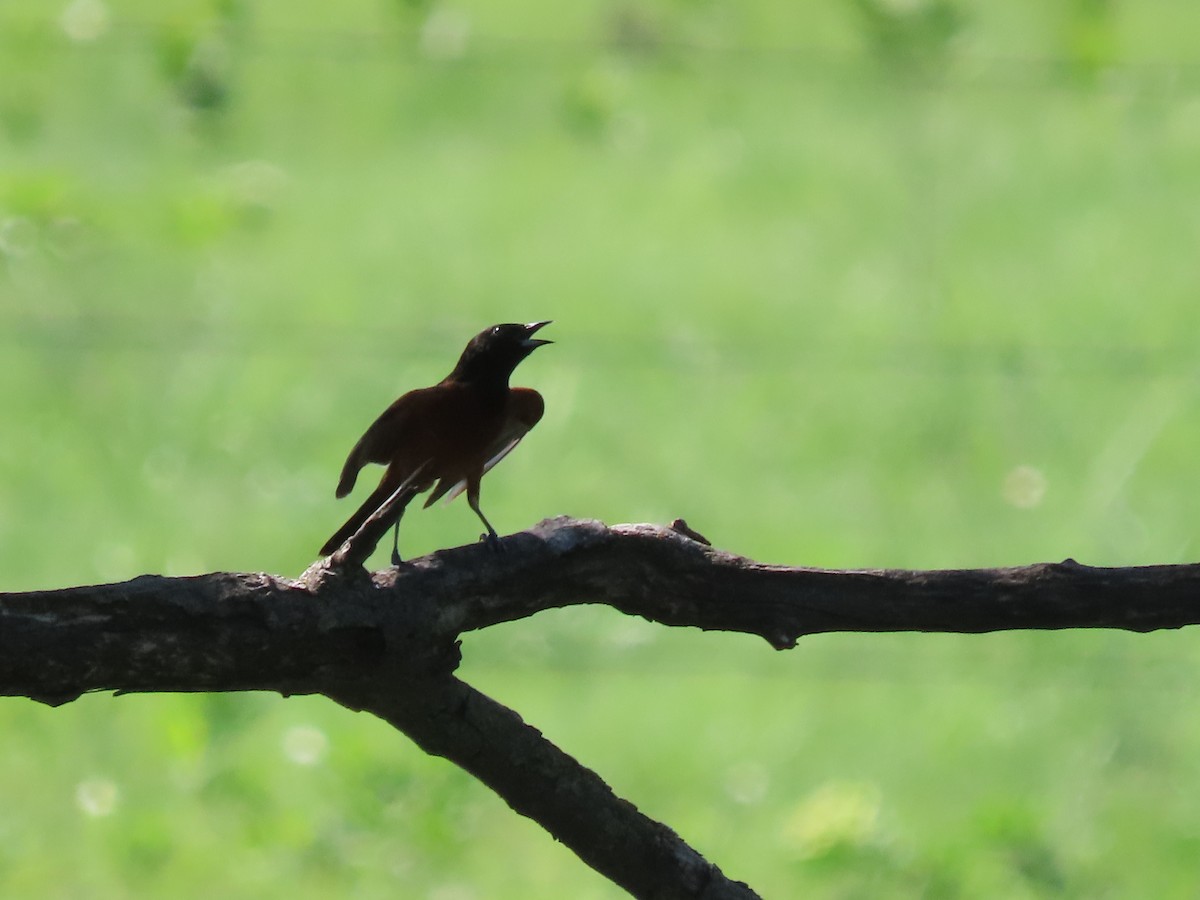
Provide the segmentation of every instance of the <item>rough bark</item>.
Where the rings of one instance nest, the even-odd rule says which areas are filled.
[[[801,635],[832,631],[930,631],[954,632],[1093,627],[1146,631],[1200,623],[1200,564],[1099,569],[1068,561],[1016,568],[931,571],[875,570],[838,571],[765,565],[712,548],[682,522],[668,528],[556,519],[505,539],[500,554],[480,545],[442,551],[371,575],[357,566],[380,536],[370,529],[295,580],[266,575],[221,573],[185,578],[145,576],[119,584],[0,595],[0,695],[28,697],[57,706],[90,691],[138,692],[268,690],[286,695],[316,693],[387,720],[428,752],[454,761],[496,791],[514,810],[537,821],[588,864],[639,898],[746,898],[756,896],[746,885],[728,879],[669,829],[614,795],[604,782],[507,709],[455,678],[460,634],[558,607],[597,602],[664,624],[759,634],[777,649],[790,648]]]

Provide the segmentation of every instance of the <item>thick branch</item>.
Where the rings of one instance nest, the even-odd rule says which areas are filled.
[[[513,713],[454,678],[460,633],[557,607],[597,602],[662,623],[759,634],[777,648],[791,647],[804,634],[827,631],[990,631],[1006,629],[1105,627],[1142,631],[1200,623],[1200,565],[1099,569],[1068,562],[1019,568],[939,571],[834,571],[766,565],[710,548],[691,530],[558,519],[505,539],[503,554],[480,545],[448,550],[372,575],[337,557],[314,565],[298,582],[265,575],[216,574],[191,578],[142,577],[123,584],[0,595],[0,694],[62,704],[87,691],[216,691],[249,690],[325,694],[344,705],[372,712],[402,730],[427,751],[450,759],[488,784],[516,810],[540,823],[590,865],[639,897],[754,897],[746,886],[727,879],[666,827],[647,818]]]
[[[651,525],[606,526],[594,521],[554,519],[505,540],[509,552],[486,560],[473,547],[443,551],[413,562],[412,566],[387,574],[396,590],[438,593],[441,629],[460,633],[528,616],[545,609],[597,602],[662,624],[757,634],[778,649],[791,648],[802,635],[827,632],[885,632],[906,631],[976,633],[1023,629],[1111,628],[1142,632],[1200,623],[1200,564],[1104,568],[1081,565],[1073,560],[1010,568],[947,570],[831,570],[763,564],[707,546],[675,530]],[[482,567],[467,563],[482,558]]]

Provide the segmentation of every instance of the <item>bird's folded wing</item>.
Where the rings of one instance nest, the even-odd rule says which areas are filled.
[[[527,431],[511,439],[486,461],[481,472],[486,473],[518,445]],[[466,479],[462,479],[448,488],[443,488],[442,484],[438,485],[430,499],[430,502],[436,501],[443,492],[445,497],[444,502],[449,503],[466,490],[467,484]]]
[[[487,448],[485,461],[480,471],[480,477],[492,468],[517,446],[524,437],[541,419],[544,409],[543,399],[536,391],[526,388],[514,388],[510,391],[506,420],[501,430]],[[428,507],[445,495],[447,504],[468,488],[468,479],[464,478],[451,482],[444,478],[434,488],[423,506]]]

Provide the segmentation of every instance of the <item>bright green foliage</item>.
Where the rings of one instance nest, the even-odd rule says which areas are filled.
[[[857,0],[843,4],[444,2],[285,3],[9,0],[0,12],[0,588],[12,590],[224,569],[298,574],[353,504],[332,499],[339,464],[361,430],[398,392],[442,378],[469,335],[492,322],[552,318],[554,341],[517,371],[548,398],[545,420],[484,484],[484,509],[502,532],[562,513],[617,522],[685,518],[720,546],[764,560],[835,567],[1006,565],[1064,558],[1114,566],[1197,557],[1200,103],[1195,42],[1200,9],[1181,2],[970,3],[965,0]],[[662,629],[604,610],[572,609],[466,638],[464,673],[765,897],[1192,897],[1200,875],[1200,712],[1189,706],[1200,667],[1196,635],[821,636],[779,655],[751,638]],[[483,788],[376,722],[310,698],[167,696],[86,699],[56,711],[15,699],[0,704],[0,895],[17,897],[612,898],[620,894]],[[409,556],[474,538],[478,522],[462,502],[406,517],[401,547]]]

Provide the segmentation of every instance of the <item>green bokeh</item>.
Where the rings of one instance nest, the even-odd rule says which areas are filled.
[[[620,522],[685,518],[720,546],[763,560],[834,567],[1003,565],[1065,558],[1112,566],[1195,558],[1200,190],[1200,9],[1181,2],[987,5],[946,0],[857,0],[840,4],[353,2],[130,2],[9,0],[0,16],[0,587],[11,591],[212,569],[297,574],[352,506],[331,496],[343,455],[369,420],[401,390],[440,379],[469,335],[492,322],[554,318],[553,340],[517,373],[548,398],[545,421],[484,484],[484,509],[502,532],[560,513]],[[1200,877],[1200,719],[1187,706],[1200,666],[1194,635],[821,636],[779,655],[751,638],[658,628],[605,610],[571,609],[467,637],[463,673],[765,897],[1192,897]],[[55,711],[15,699],[0,704],[0,895],[11,896],[614,898],[620,893],[466,775],[422,754],[383,724],[312,698],[90,697]],[[407,517],[402,547],[409,556],[474,538],[479,526],[462,502]]]

